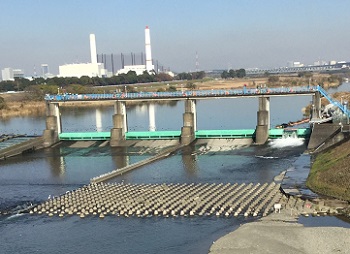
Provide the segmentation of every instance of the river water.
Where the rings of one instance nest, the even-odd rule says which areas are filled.
[[[62,218],[25,215],[0,215],[1,253],[192,253],[207,253],[213,241],[236,228],[241,224],[251,220],[243,217],[231,218],[203,217],[169,217],[129,218],[108,216],[102,220],[93,216],[82,219],[76,216]],[[100,142],[90,148],[73,148],[70,141],[63,144],[47,149],[1,161],[0,176],[0,211],[14,210],[30,203],[39,203],[51,196],[57,196],[89,183],[90,178],[115,169],[124,163],[132,163],[153,155],[149,153],[141,154],[136,148],[123,150],[109,147],[99,147]],[[306,148],[305,140],[279,140],[272,140],[263,146],[253,146],[237,150],[200,152],[200,146],[195,146],[190,149],[183,150],[168,158],[143,167],[112,180],[114,182],[137,183],[259,183],[271,182],[274,176],[285,170],[292,168],[296,163],[308,172],[310,160],[303,152]],[[197,119],[198,129],[254,129],[256,124],[257,99],[219,99],[199,101],[197,105]],[[297,96],[293,97],[271,98],[271,126],[303,118],[301,108],[307,105],[312,99],[308,96]],[[67,109],[61,107],[63,132],[84,131],[96,131],[96,109]],[[156,104],[156,125],[158,130],[180,130],[182,124],[183,102],[167,104]],[[40,135],[45,127],[45,117],[12,118],[1,122],[1,133],[24,133],[30,135]],[[127,108],[129,130],[142,131],[148,128],[148,108],[146,104]],[[113,108],[101,108],[102,116],[102,131],[110,131],[112,124]]]

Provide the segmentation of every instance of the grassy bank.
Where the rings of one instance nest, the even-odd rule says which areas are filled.
[[[309,174],[307,181],[307,187],[316,192],[320,194],[345,200],[350,201],[350,141],[348,141],[330,150],[321,153],[317,155],[314,161]]]
[[[6,108],[0,110],[0,118],[4,118],[26,116],[41,116],[45,114],[46,109],[45,102],[43,101],[24,101],[20,102],[16,101],[6,102]]]

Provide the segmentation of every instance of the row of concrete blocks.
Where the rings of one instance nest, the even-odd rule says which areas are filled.
[[[83,217],[90,215],[97,215],[103,218],[105,215],[136,216],[140,217],[149,216],[208,216],[212,215],[228,217],[241,215],[248,216],[256,216],[260,215],[265,216],[273,209],[273,205],[281,201],[283,196],[279,189],[280,185],[273,182],[269,184],[221,184],[178,184],[109,184],[103,183],[91,184],[56,198],[50,199],[40,205],[33,207],[30,211],[31,214],[46,214],[50,216],[57,215],[61,217],[67,215],[76,215]]]
[[[307,199],[303,199],[295,196],[290,196],[284,203],[283,207],[286,213],[290,213],[292,215],[297,216],[301,215],[306,216],[306,217],[310,215],[314,216],[327,215],[335,215],[339,214],[338,210],[334,207],[332,207],[322,204],[324,202],[317,202],[317,199],[311,201]]]

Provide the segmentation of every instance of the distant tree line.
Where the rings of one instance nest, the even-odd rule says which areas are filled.
[[[46,93],[54,94],[58,92],[58,89],[62,89],[67,92],[76,93],[100,92],[96,89],[92,90],[92,87],[99,87],[114,85],[127,85],[139,83],[143,83],[160,82],[176,80],[188,80],[201,79],[205,77],[205,71],[189,73],[182,72],[173,77],[165,73],[151,74],[145,71],[142,75],[136,75],[135,71],[130,71],[126,74],[121,74],[107,78],[93,77],[83,76],[79,78],[75,77],[56,77],[44,79],[43,77],[34,78],[30,80],[23,78],[17,78],[13,81],[0,81],[0,92],[15,91],[30,91],[35,93],[39,97]],[[103,93],[103,90],[99,91]]]
[[[226,70],[222,72],[221,77],[221,78],[225,79],[234,78],[242,78],[246,76],[246,72],[245,69],[241,69],[243,68],[236,70],[231,69],[228,71],[226,71]]]
[[[193,72],[187,73],[185,72],[177,74],[176,79],[179,80],[192,80],[203,79],[205,76],[205,72],[203,71],[199,71],[197,72]]]

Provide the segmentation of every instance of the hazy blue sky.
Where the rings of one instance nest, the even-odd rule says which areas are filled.
[[[90,58],[89,45],[89,33],[95,33],[98,53],[144,52],[144,29],[146,25],[150,26],[153,57],[174,71],[195,71],[195,56],[198,51],[200,70],[259,67],[258,68],[285,66],[288,61],[299,61],[309,64],[319,59],[324,60],[350,61],[350,0],[242,0],[238,1],[230,0],[123,0],[0,0],[0,68],[11,67],[24,69],[27,75],[32,75],[34,64],[38,72],[42,63],[49,64],[51,73],[58,74],[58,65],[76,62],[88,62]]]

